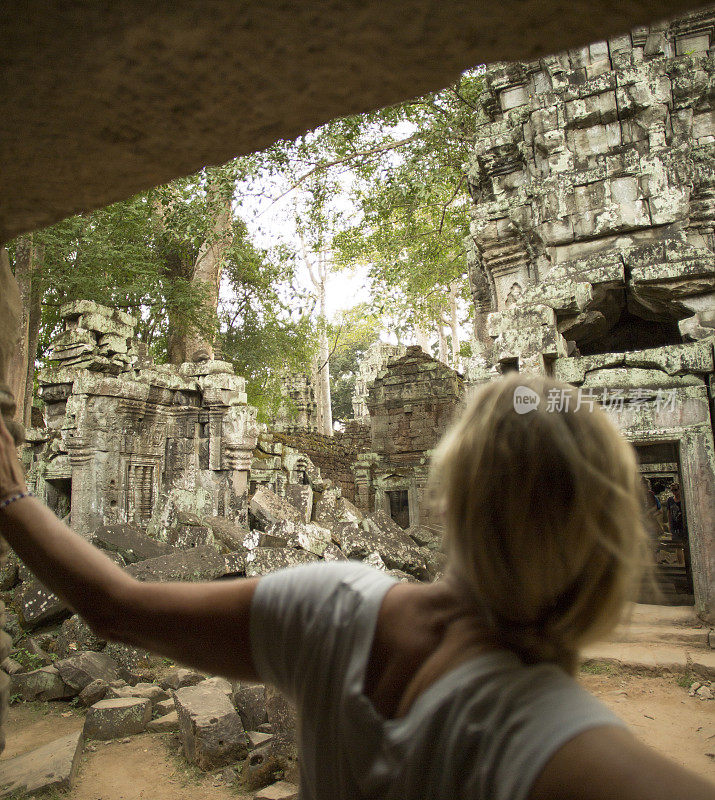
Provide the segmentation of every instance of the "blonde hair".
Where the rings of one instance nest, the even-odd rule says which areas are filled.
[[[517,652],[528,663],[551,661],[574,673],[582,646],[609,632],[618,621],[626,601],[633,596],[646,562],[647,536],[642,523],[640,485],[635,452],[596,404],[575,409],[576,389],[544,377],[515,374],[485,385],[474,397],[434,454],[432,480],[443,505],[447,574],[463,585],[500,644]],[[517,414],[514,394],[531,396],[533,410]],[[553,398],[569,397],[571,408],[555,411]]]

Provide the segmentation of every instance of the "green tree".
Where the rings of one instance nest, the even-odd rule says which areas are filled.
[[[355,380],[361,362],[370,346],[380,338],[381,322],[366,303],[355,306],[351,309],[340,314],[334,319],[329,331],[329,337],[332,347],[330,362],[331,390],[333,418],[342,422],[353,418],[352,399],[355,387]]]

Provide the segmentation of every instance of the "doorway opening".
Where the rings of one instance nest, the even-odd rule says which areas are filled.
[[[64,520],[70,515],[71,509],[71,498],[72,482],[71,478],[52,478],[46,480],[45,496],[46,503],[56,516]]]
[[[402,528],[406,529],[410,527],[409,503],[408,490],[391,490],[386,492],[389,503],[390,515],[394,522]]]
[[[650,537],[655,566],[656,595],[645,586],[641,592],[640,601],[667,605],[694,605],[693,586],[687,523],[687,511],[682,492],[679,446],[677,442],[658,442],[651,444],[635,445],[643,487],[644,518]]]

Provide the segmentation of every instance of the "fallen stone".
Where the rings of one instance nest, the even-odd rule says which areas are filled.
[[[286,487],[286,499],[299,511],[302,522],[309,523],[312,517],[313,503],[313,491],[310,485],[304,484],[288,484]]]
[[[266,712],[274,738],[271,743],[272,750],[281,756],[292,759],[297,758],[297,741],[296,737],[297,725],[297,717],[294,705],[274,688],[266,686]]]
[[[695,693],[695,696],[702,700],[711,700],[715,699],[715,694],[711,688],[707,686],[703,685],[698,688]]]
[[[268,721],[266,709],[266,686],[259,684],[242,684],[238,683],[234,685],[234,690],[231,699],[241,718],[243,726],[246,731],[258,731],[258,726]]]
[[[67,698],[76,695],[78,690],[72,689],[65,684],[57,668],[52,665],[27,672],[14,673],[10,679],[10,693],[21,696],[24,701],[41,700],[53,700]]]
[[[178,689],[174,694],[174,698],[180,726],[180,732],[186,756],[190,762],[205,770],[215,769],[230,764],[246,756],[248,743],[240,717],[224,692],[219,687],[199,685]]]
[[[285,759],[280,757],[273,751],[271,742],[251,750],[242,767],[242,778],[245,786],[254,789],[274,783],[278,777],[283,777],[287,763]]]
[[[227,552],[241,552],[245,550],[243,543],[246,537],[250,532],[248,528],[241,526],[237,523],[224,517],[210,517],[203,520],[204,524],[210,529],[217,543]]]
[[[339,497],[336,502],[336,511],[339,521],[353,521],[359,523],[364,519],[365,515],[352,503],[348,499],[343,497]]]
[[[298,800],[298,786],[286,781],[279,781],[262,789],[254,795],[255,800]]]
[[[92,706],[88,711],[84,727],[84,733],[87,738],[103,740],[115,739],[133,735],[143,732],[151,719],[151,704],[149,700],[141,698],[117,698],[100,701]]]
[[[261,534],[259,540],[259,546],[266,547],[290,548],[303,550],[314,554],[320,557],[331,542],[331,531],[312,523],[306,523],[284,520],[270,526],[267,531]]]
[[[316,496],[314,503],[313,514],[313,521],[320,526],[332,529],[340,519],[337,503],[340,496],[340,491],[337,487],[329,486]]]
[[[24,634],[24,633],[20,624],[19,616],[17,614],[6,609],[3,630],[11,637],[14,645]]]
[[[175,524],[166,530],[165,535],[168,544],[175,548],[184,550],[199,547],[209,547],[216,550],[216,541],[210,528],[206,525],[196,516],[192,514],[180,514]]]
[[[149,682],[153,680],[152,669],[155,665],[155,659],[149,651],[139,648],[114,642],[109,642],[102,652],[115,661],[119,669],[119,677],[131,685],[144,681]]]
[[[118,524],[116,525],[102,526],[92,532],[90,540],[100,549],[119,554],[124,559],[125,563],[129,564],[166,555],[172,551],[171,545],[156,540],[127,524]]]
[[[229,698],[231,698],[233,693],[233,687],[230,681],[224,678],[216,676],[204,680],[199,685],[205,688],[214,688],[224,693]]]
[[[364,560],[373,552],[377,552],[388,569],[396,569],[409,574],[421,580],[430,580],[430,572],[418,547],[402,528],[383,512],[377,512],[365,518],[359,526],[353,523],[338,525],[341,551],[350,559]]]
[[[269,573],[286,567],[313,562],[320,559],[315,554],[291,548],[267,547],[256,547],[246,555],[246,577],[255,577]]]
[[[72,788],[82,754],[84,740],[82,732],[78,731],[63,737],[34,750],[0,762],[0,798],[12,797],[17,798],[27,795],[54,790],[65,791]]]
[[[125,569],[129,574],[141,581],[207,581],[234,575],[243,575],[245,571],[245,556],[243,552],[221,554],[213,548],[198,547],[190,550],[173,552],[169,554],[130,565]]]
[[[37,580],[31,580],[17,591],[15,598],[15,605],[18,610],[22,626],[27,629],[33,629],[43,625],[58,621],[71,615],[70,609],[55,595],[44,587]]]
[[[253,749],[268,744],[274,738],[272,734],[255,731],[247,731],[247,735],[249,742],[249,746]]]
[[[323,552],[322,556],[325,561],[344,561],[349,560],[338,546],[332,542],[328,544]]]
[[[146,683],[137,683],[136,685],[117,688],[112,688],[108,687],[107,698],[139,698],[148,699],[153,707],[160,701],[168,701],[169,696],[168,692],[159,686]]]
[[[301,522],[301,513],[289,502],[266,487],[260,485],[249,502],[249,511],[254,522],[254,526],[264,531],[271,525],[282,520],[289,520],[295,522]]]
[[[177,710],[174,710],[147,723],[147,730],[157,733],[171,732],[179,730],[179,722]]]
[[[94,634],[86,623],[77,615],[73,615],[62,623],[60,631],[55,641],[53,653],[54,652],[61,658],[66,658],[83,651],[102,651],[106,646],[107,642]]]
[[[189,686],[197,685],[205,680],[205,676],[202,674],[189,669],[178,667],[174,667],[167,672],[161,682],[162,688],[175,690]]]
[[[97,679],[103,679],[107,684],[120,678],[118,667],[115,661],[108,654],[89,651],[85,651],[69,658],[57,661],[55,666],[65,684],[78,692],[84,689],[88,684]]]
[[[166,700],[162,700],[156,703],[154,707],[154,711],[157,716],[163,716],[170,713],[175,710],[175,706],[173,698],[171,698]]]
[[[99,678],[92,681],[84,687],[78,696],[79,704],[85,707],[89,707],[104,699],[110,688],[105,680]]]

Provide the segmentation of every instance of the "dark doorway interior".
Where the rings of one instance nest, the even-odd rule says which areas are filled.
[[[71,491],[72,483],[71,478],[55,478],[46,480],[46,502],[49,508],[61,519],[65,519],[70,514],[71,508]]]
[[[644,517],[651,537],[652,547],[656,568],[655,573],[656,591],[647,585],[643,587],[639,601],[669,605],[692,605],[694,601],[689,542],[687,530],[687,512],[681,488],[680,505],[684,522],[684,535],[682,539],[671,528],[668,506],[673,500],[672,488],[675,483],[682,487],[678,442],[658,442],[646,445],[636,445],[641,474],[644,480]],[[649,489],[657,500],[656,507],[648,494]]]
[[[391,518],[401,527],[405,529],[409,528],[410,523],[409,516],[409,502],[407,490],[394,490],[386,492],[389,501]]]

